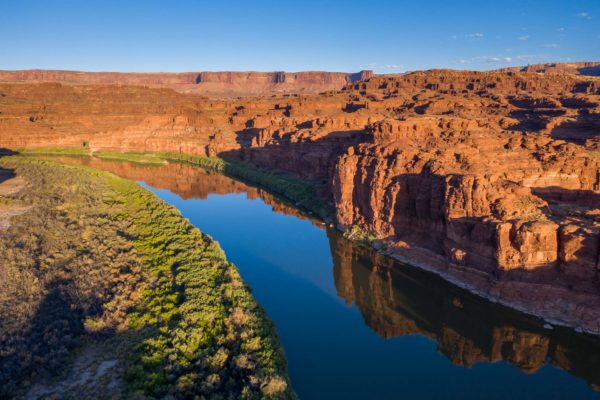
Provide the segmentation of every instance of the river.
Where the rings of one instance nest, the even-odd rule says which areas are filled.
[[[600,399],[600,339],[562,329],[545,329],[540,321],[474,296],[431,274],[410,266],[400,264],[344,238],[335,230],[263,190],[232,179],[184,164],[152,166],[85,158],[59,158],[64,162],[87,164],[136,181],[176,208],[197,227],[218,241],[231,262],[235,263],[256,297],[274,322],[286,352],[292,384],[301,399]]]

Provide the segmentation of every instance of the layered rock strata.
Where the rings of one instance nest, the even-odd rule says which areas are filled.
[[[17,82],[58,82],[68,84],[101,84],[140,85],[154,87],[170,88],[180,92],[200,94],[212,97],[225,97],[248,96],[289,93],[318,93],[329,90],[338,90],[347,84],[372,76],[372,71],[363,70],[357,73],[330,72],[316,71],[294,72],[200,72],[168,73],[137,73],[93,72],[50,70],[18,70],[14,71],[0,71],[0,81]]]

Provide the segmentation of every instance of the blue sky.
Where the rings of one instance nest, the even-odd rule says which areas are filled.
[[[373,0],[351,1],[217,1],[112,1],[27,1],[0,0],[0,69],[67,69],[91,71],[198,71],[221,70],[295,71],[306,70],[351,71],[374,69],[378,74],[432,68],[485,69],[544,62],[560,62],[585,60],[600,61],[600,0],[492,1],[385,1]]]

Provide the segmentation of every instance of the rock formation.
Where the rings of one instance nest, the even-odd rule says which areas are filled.
[[[237,100],[209,99],[164,88],[24,82],[0,84],[0,147],[80,147],[84,143],[94,150],[168,151],[199,155],[237,157],[243,161],[288,171],[329,185],[329,199],[336,208],[336,222],[341,229],[357,228],[378,240],[374,243],[397,257],[432,270],[487,297],[585,331],[600,333],[600,290],[598,278],[600,262],[600,78],[563,73],[543,74],[528,72],[482,72],[431,70],[400,75],[374,76],[319,95],[298,94]],[[274,77],[278,85],[300,79],[287,74]]]

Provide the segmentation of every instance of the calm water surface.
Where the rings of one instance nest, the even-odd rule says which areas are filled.
[[[186,165],[172,164],[152,167],[87,159],[62,159],[68,162],[86,163],[137,181],[177,208],[197,227],[218,241],[231,261],[237,265],[243,277],[276,326],[286,351],[292,383],[302,399],[598,399],[600,387],[600,340],[564,330],[547,330],[537,321],[475,297],[429,274],[409,266],[401,265],[346,240],[337,233],[260,189]]]

